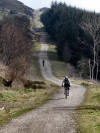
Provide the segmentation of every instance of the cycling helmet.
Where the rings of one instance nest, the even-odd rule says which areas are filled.
[[[65,76],[65,79],[68,79],[68,76]]]

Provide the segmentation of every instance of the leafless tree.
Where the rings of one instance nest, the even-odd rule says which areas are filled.
[[[27,25],[24,21],[22,24],[22,20],[24,20],[17,17],[10,19],[8,19],[2,23],[1,22],[0,33],[0,61],[7,66],[8,66],[10,74],[10,75],[14,74],[11,77],[11,80],[13,80],[20,75],[23,75],[25,72],[27,67],[26,66],[28,65],[26,65],[29,61],[30,55],[31,57],[32,42],[32,38],[30,36],[30,32],[28,28],[28,23]]]
[[[89,59],[89,63],[90,73],[90,79],[94,80],[94,75],[95,69],[97,69],[96,72],[96,79],[98,75],[99,62],[97,61],[99,61],[98,58],[98,46],[100,42],[100,17],[94,13],[94,15],[89,16],[88,14],[84,14],[87,16],[84,16],[88,19],[83,20],[81,24],[81,27],[87,31],[89,32],[92,37],[93,41],[93,47],[91,44],[91,49],[93,53],[93,60]]]

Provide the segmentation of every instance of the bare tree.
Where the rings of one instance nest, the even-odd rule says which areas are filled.
[[[92,72],[91,69],[92,71],[91,59],[89,59],[89,68],[90,80],[92,79]]]
[[[91,44],[91,49],[93,53],[93,61],[92,59],[90,60],[89,58],[89,62],[90,74],[90,79],[94,80],[94,77],[95,69],[97,69],[96,72],[96,79],[98,74],[99,63],[98,60],[99,62],[98,57],[98,46],[100,42],[100,17],[94,13],[94,15],[89,16],[88,14],[84,14],[87,16],[84,16],[88,19],[83,20],[81,24],[81,27],[87,31],[89,32],[92,37],[93,41],[93,47]]]
[[[8,66],[10,74],[7,74],[11,76],[11,79],[9,80],[13,80],[17,77],[24,74],[26,70],[27,66],[26,64],[29,62],[29,59],[31,55],[32,43],[32,39],[29,34],[30,32],[28,28],[28,23],[27,25],[24,21],[22,24],[22,20],[24,20],[17,17],[11,19],[9,19],[2,24],[1,23],[0,36],[0,61],[7,66]]]

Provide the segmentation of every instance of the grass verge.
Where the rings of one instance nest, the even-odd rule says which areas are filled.
[[[35,89],[36,90],[29,88],[31,89],[17,89],[19,88],[13,89],[9,88],[1,89],[0,92],[0,107],[4,107],[4,110],[0,111],[0,125],[2,125],[8,122],[13,118],[19,116],[24,113],[29,111],[33,109],[35,109],[47,102],[59,88],[57,85],[53,84],[52,84],[49,82],[45,82],[45,86],[44,89],[39,89],[41,88]]]
[[[48,52],[48,56],[50,60],[51,65],[53,74],[54,75],[60,79],[63,79],[66,75],[70,77],[76,77],[77,75],[77,73],[75,69],[71,64],[67,63],[66,63],[63,61],[59,60],[58,55],[57,57],[57,53],[56,46],[54,45],[50,44],[48,45],[49,47]]]
[[[86,81],[75,81],[73,82],[81,85],[87,88],[87,93],[86,91],[85,97],[83,102],[78,109],[78,120],[77,118],[78,126],[78,133],[100,133],[100,84],[98,83],[94,83]]]
[[[32,52],[33,52],[31,60],[31,64],[30,71],[28,74],[30,76],[28,76],[30,80],[42,80],[43,78],[41,73],[39,61],[38,54],[40,50],[40,44],[36,42],[33,46]]]
[[[54,75],[59,78],[63,78],[65,76],[65,72],[67,76],[68,73],[66,67],[66,63],[62,61],[59,60],[57,54],[56,50],[56,46],[54,45],[49,44],[48,46],[49,46],[48,52],[48,56],[50,60],[51,65],[53,74]]]

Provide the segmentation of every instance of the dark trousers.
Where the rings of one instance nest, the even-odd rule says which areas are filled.
[[[64,94],[70,95],[69,94],[69,87],[65,87],[67,88],[64,88]]]

